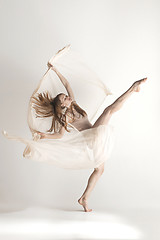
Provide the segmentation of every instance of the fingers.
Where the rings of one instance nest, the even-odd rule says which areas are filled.
[[[37,132],[33,134],[33,140],[36,141],[37,141],[41,138],[39,132],[38,134]]]

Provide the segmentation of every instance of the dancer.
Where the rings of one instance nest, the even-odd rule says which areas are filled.
[[[9,139],[19,141],[27,145],[23,153],[23,157],[36,161],[47,163],[66,169],[95,169],[89,178],[87,186],[82,196],[78,199],[78,203],[82,205],[85,212],[93,211],[88,206],[88,199],[97,182],[104,170],[104,164],[110,155],[113,144],[112,137],[112,127],[109,123],[112,114],[119,110],[127,99],[135,92],[139,92],[141,84],[145,82],[147,78],[139,80],[133,83],[131,87],[109,106],[105,108],[100,116],[96,117],[97,111],[106,98],[111,93],[105,85],[96,75],[96,73],[89,69],[83,62],[74,52],[70,50],[70,45],[69,45],[58,51],[56,55],[52,57],[48,63],[49,68],[41,80],[38,86],[30,98],[28,116],[28,124],[32,134],[32,139],[28,139],[17,136],[10,135],[5,131],[1,132]],[[84,91],[79,97],[78,102],[83,103],[83,108],[78,104],[71,87],[70,83],[77,86],[80,94],[84,86],[88,86],[87,96]],[[55,77],[60,79],[63,88],[65,87],[67,94],[63,93],[64,91],[59,89],[59,81],[57,84]],[[88,95],[92,98],[92,106],[90,103]],[[69,81],[64,76],[68,74]],[[83,110],[86,106],[87,111]],[[94,118],[98,120],[93,121]],[[62,71],[63,75],[60,73]]]
[[[75,124],[79,131],[83,131],[83,130],[91,128],[95,128],[101,125],[107,125],[112,115],[119,110],[120,110],[125,101],[135,92],[140,92],[140,85],[145,82],[148,78],[144,78],[133,83],[131,87],[116,100],[112,104],[105,108],[103,112],[93,125],[88,121],[87,115],[85,111],[79,107],[77,109],[73,108],[73,103],[76,103],[74,95],[70,85],[66,78],[57,70],[54,66],[50,65],[51,69],[55,71],[58,76],[68,92],[68,96],[65,94],[61,93],[57,95],[53,103],[57,113],[57,117],[62,125],[59,133],[49,134],[39,133],[40,139],[51,138],[51,139],[62,138],[66,129],[68,123],[72,123],[73,127]],[[87,186],[83,194],[78,200],[79,204],[83,206],[85,212],[89,212],[93,210],[88,207],[88,198],[96,183],[104,171],[104,162],[99,167],[95,168],[93,172],[89,178]],[[39,107],[36,113],[41,107],[42,97],[40,101],[36,103],[39,103]],[[76,116],[76,114],[81,114],[81,118],[79,120]],[[58,118],[58,112],[59,115],[64,117],[62,121],[60,117]],[[65,108],[65,113],[63,112]],[[74,113],[75,117],[73,118]],[[75,106],[77,107],[77,103]]]

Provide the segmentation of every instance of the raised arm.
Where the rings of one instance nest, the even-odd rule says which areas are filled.
[[[71,97],[74,102],[75,100],[75,98],[71,87],[67,79],[53,66],[51,64],[50,66],[53,71],[55,71],[55,72],[58,76],[62,83],[66,89],[67,93],[68,93],[69,97]]]

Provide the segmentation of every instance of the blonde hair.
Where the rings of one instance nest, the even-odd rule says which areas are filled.
[[[69,108],[63,107],[61,106],[61,102],[59,98],[60,95],[64,93],[61,93],[56,96],[57,97],[52,98],[49,93],[48,91],[41,93],[37,93],[37,96],[33,96],[32,99],[33,107],[35,111],[36,117],[42,118],[51,117],[52,117],[52,123],[50,129],[46,132],[52,132],[54,129],[54,132],[58,132],[61,125],[62,126],[63,126],[68,133],[69,131],[67,128],[67,124],[66,115],[68,115],[71,119],[72,123],[75,120],[76,116],[75,112],[72,110],[75,109],[80,115],[85,116],[88,114],[76,103],[76,101],[71,102],[71,104]],[[64,112],[63,111],[64,109],[68,109]]]

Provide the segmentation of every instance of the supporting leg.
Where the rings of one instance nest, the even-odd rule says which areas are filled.
[[[86,188],[80,199],[78,201],[84,208],[85,212],[89,212],[93,210],[91,209],[89,209],[88,206],[87,201],[89,196],[91,192],[95,186],[98,180],[104,171],[104,163],[102,164],[97,168],[95,168],[93,172],[90,176],[88,180],[88,183]]]

